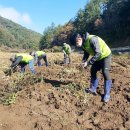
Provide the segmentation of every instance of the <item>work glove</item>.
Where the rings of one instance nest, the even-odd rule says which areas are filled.
[[[84,69],[85,68],[86,69],[88,65],[88,64],[87,60],[86,62],[82,63]]]

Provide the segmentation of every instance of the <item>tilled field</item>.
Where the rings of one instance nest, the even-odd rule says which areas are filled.
[[[98,74],[100,81],[96,96],[94,95],[88,94],[83,90],[87,87],[89,87],[90,75],[90,68],[84,70],[80,64],[82,57],[82,55],[76,53],[72,54],[72,60],[73,60],[71,65],[63,65],[63,54],[59,53],[55,53],[51,54],[48,54],[48,58],[50,65],[47,69],[44,65],[41,68],[35,67],[38,74],[34,75],[27,73],[23,76],[20,76],[19,73],[15,73],[10,77],[6,77],[2,71],[8,65],[9,54],[0,56],[1,60],[0,79],[0,103],[0,130],[130,130],[130,56],[114,56],[112,59],[112,66],[110,71],[113,83],[111,93],[111,100],[106,104],[102,102],[102,98],[104,93],[103,85],[104,81],[101,73]],[[3,66],[5,62],[7,65]],[[27,72],[29,72],[28,69],[27,67]]]

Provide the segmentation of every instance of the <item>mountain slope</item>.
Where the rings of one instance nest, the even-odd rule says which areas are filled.
[[[10,47],[16,47],[25,49],[32,48],[37,48],[39,43],[39,41],[42,35],[38,33],[21,26],[21,25],[15,23],[11,21],[0,16],[0,45],[4,45]]]

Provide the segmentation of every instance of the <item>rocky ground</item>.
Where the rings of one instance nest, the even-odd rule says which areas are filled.
[[[37,73],[38,74],[34,75],[30,74],[27,67],[27,73],[23,76],[20,75],[19,72],[14,73],[10,78],[4,75],[3,71],[8,67],[10,54],[8,53],[1,53],[0,58],[1,61],[0,66],[0,116],[0,130],[130,130],[130,56],[127,55],[123,56],[113,56],[112,61],[112,66],[110,71],[113,83],[111,93],[111,100],[106,104],[102,102],[102,98],[104,93],[103,84],[103,77],[100,71],[98,74],[100,81],[99,87],[97,91],[97,95],[88,94],[83,90],[87,87],[89,87],[90,75],[90,68],[85,70],[81,67],[80,63],[83,55],[75,53],[71,55],[73,60],[71,65],[63,65],[63,53],[54,53],[48,54],[48,58],[50,66],[46,68],[43,61],[43,66],[39,68],[35,66]]]

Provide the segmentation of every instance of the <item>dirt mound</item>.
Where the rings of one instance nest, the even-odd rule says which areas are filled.
[[[0,123],[0,130],[57,130],[130,130],[130,84],[129,80],[130,78],[129,57],[113,57],[111,72],[113,83],[111,94],[111,100],[106,104],[102,102],[102,98],[104,93],[103,88],[103,78],[101,73],[98,74],[100,78],[100,83],[97,92],[99,94],[95,95],[88,94],[83,90],[89,86],[90,76],[90,68],[83,70],[81,66],[78,64],[81,58],[81,55],[73,55],[73,64],[69,65],[63,65],[57,56],[57,62],[55,62],[55,59],[51,59],[51,65],[47,69],[44,65],[40,68],[36,67],[37,75],[32,75],[28,73],[23,76],[18,75],[17,73],[12,76],[14,77],[8,77],[8,81],[6,78],[6,82],[3,82],[4,86],[0,90],[0,95],[1,103],[6,103],[6,105],[0,104],[0,116],[1,114]],[[56,56],[53,54],[54,58]],[[5,81],[5,79],[2,80]]]

